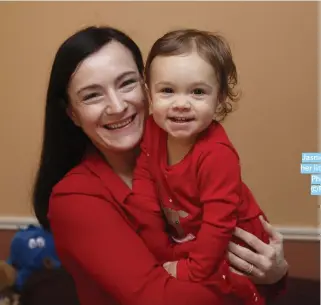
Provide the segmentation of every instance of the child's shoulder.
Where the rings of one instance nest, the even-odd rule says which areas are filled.
[[[203,141],[205,145],[209,144],[211,145],[215,143],[219,143],[228,145],[232,145],[232,144],[223,126],[219,122],[213,121],[209,127],[205,130],[204,135],[202,138],[202,143]]]
[[[156,140],[164,137],[162,135],[163,132],[161,128],[157,125],[154,119],[152,114],[149,114],[147,118],[145,123],[143,135],[143,143],[144,141],[145,145],[148,145],[148,143],[155,143]]]
[[[236,153],[237,153],[227,133],[221,123],[217,122],[218,121],[213,121],[211,125],[205,130],[203,135],[201,137],[199,142],[199,146],[202,151],[211,151],[221,146],[223,146],[227,147]]]
[[[146,123],[145,128],[149,130],[157,130],[161,128],[156,124],[156,123],[152,114],[149,114],[146,120]]]

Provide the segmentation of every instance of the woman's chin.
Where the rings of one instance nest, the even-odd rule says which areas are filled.
[[[128,136],[123,136],[119,139],[118,139],[111,141],[106,142],[102,145],[100,146],[103,146],[105,151],[107,150],[120,153],[123,152],[129,152],[133,150],[139,146],[141,138],[141,136],[137,136],[127,135]]]
[[[124,144],[119,145],[113,149],[116,152],[129,152],[135,150],[139,145],[139,141],[135,141],[137,142],[126,143],[122,143]]]

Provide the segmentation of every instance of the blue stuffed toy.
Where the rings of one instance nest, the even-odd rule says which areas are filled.
[[[54,242],[52,234],[41,227],[33,225],[29,225],[27,228],[19,230],[14,236],[11,243],[10,251],[10,255],[7,261],[7,263],[15,268],[16,272],[16,278],[14,286],[20,292],[28,277],[35,271],[47,268],[59,268],[61,264],[55,250]]]

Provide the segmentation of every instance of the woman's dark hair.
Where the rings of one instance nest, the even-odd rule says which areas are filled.
[[[39,222],[45,229],[50,230],[49,222],[47,217],[49,201],[50,196],[53,186],[63,178],[65,174],[80,162],[88,145],[89,140],[80,128],[76,127],[67,114],[66,108],[68,104],[67,88],[71,77],[79,64],[90,55],[96,52],[105,45],[112,41],[116,41],[122,44],[131,52],[136,63],[140,74],[143,76],[143,61],[141,53],[137,45],[132,39],[122,32],[113,28],[107,27],[89,27],[75,33],[64,42],[57,51],[52,67],[46,99],[44,130],[42,149],[40,163],[33,190],[33,208],[36,216]]]

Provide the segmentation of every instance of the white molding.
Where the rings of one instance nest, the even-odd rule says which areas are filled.
[[[38,224],[38,222],[35,217],[15,216],[0,216],[0,230],[16,230],[22,227],[25,227],[31,224]]]
[[[320,228],[310,227],[305,227],[283,226],[275,226],[276,230],[280,232],[283,236],[285,240],[295,240],[302,241],[306,240],[309,241],[319,241],[320,239],[321,232]],[[30,224],[38,224],[38,223],[35,217],[15,216],[17,217],[11,216],[0,216],[0,230],[15,230],[26,226]]]
[[[286,240],[309,241],[320,241],[320,238],[321,232],[320,228],[312,227],[304,227],[284,226],[275,226],[276,230],[282,234],[285,241]]]

